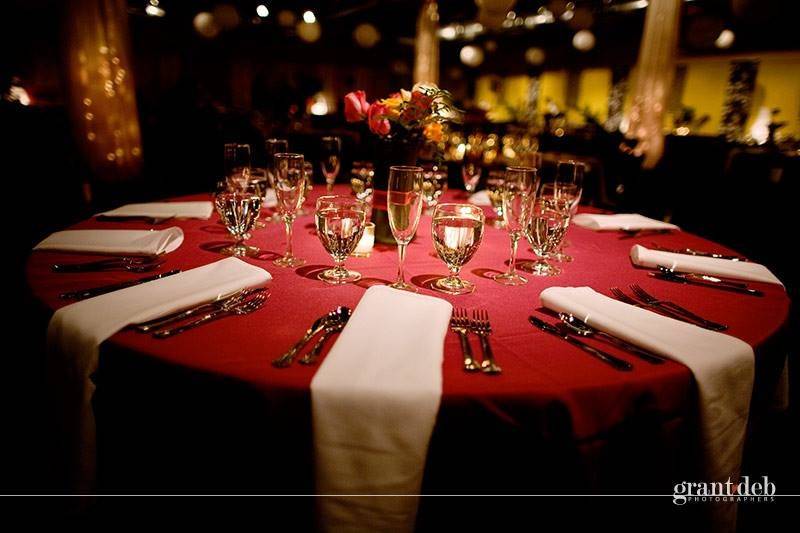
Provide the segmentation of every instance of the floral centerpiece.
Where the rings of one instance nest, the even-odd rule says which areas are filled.
[[[386,221],[386,209],[385,194],[388,184],[388,174],[390,165],[416,165],[419,150],[426,144],[432,146],[434,155],[439,153],[447,123],[461,121],[461,112],[453,105],[451,93],[430,84],[416,84],[411,91],[403,89],[384,98],[369,103],[365,92],[361,90],[350,92],[344,97],[344,112],[346,120],[352,123],[365,122],[372,135],[370,151],[375,171],[374,182],[373,220],[376,224],[375,237],[380,243],[394,243]]]

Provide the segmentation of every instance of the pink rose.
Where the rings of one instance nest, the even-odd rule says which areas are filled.
[[[371,131],[379,135],[385,135],[389,134],[391,128],[389,120],[386,118],[389,114],[389,108],[385,105],[379,102],[375,102],[370,107],[368,111],[368,124]]]
[[[366,118],[370,108],[370,104],[366,100],[366,96],[364,90],[359,90],[345,94],[344,101],[345,107],[344,111],[346,120],[349,122],[357,122]]]

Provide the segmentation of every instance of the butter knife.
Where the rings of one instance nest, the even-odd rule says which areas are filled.
[[[760,297],[764,295],[762,291],[750,288],[743,284],[744,286],[731,285],[720,281],[712,281],[708,279],[689,277],[679,273],[651,272],[650,277],[666,281],[690,284],[707,287]]]
[[[541,330],[559,337],[573,345],[578,347],[596,358],[620,371],[630,371],[634,368],[632,364],[605,352],[597,349],[570,335],[563,324],[556,326],[550,324],[534,316],[529,316],[530,323]]]
[[[60,298],[65,299],[80,300],[92,297],[152,281],[176,274],[182,271],[178,269],[134,280],[96,287],[82,290],[67,292],[60,294]]]

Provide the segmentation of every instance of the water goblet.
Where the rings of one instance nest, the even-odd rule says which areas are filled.
[[[344,266],[345,258],[354,252],[365,230],[367,206],[365,202],[348,196],[329,195],[320,197],[316,203],[315,219],[317,234],[324,247],[334,260],[335,264],[334,268],[326,270],[318,275],[319,279],[331,284],[343,284],[357,281],[362,278],[360,273],[348,270]]]
[[[475,289],[474,284],[459,277],[460,270],[475,254],[482,240],[485,218],[481,208],[467,204],[454,204],[445,203],[435,206],[432,224],[433,243],[438,254],[448,267],[449,275],[436,281],[433,286],[436,290],[455,295],[472,293]]]
[[[553,276],[561,273],[560,269],[550,264],[547,260],[558,247],[562,241],[570,220],[568,201],[554,197],[538,197],[532,202],[531,209],[524,232],[527,239],[538,260],[524,270],[538,276]]]
[[[235,243],[220,250],[222,254],[240,257],[248,256],[253,257],[258,255],[260,251],[257,247],[245,245],[245,241],[249,238],[261,208],[262,197],[247,191],[219,192],[215,197],[215,206],[223,223],[229,232],[235,239]]]

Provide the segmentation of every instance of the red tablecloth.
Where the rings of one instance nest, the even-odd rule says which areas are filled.
[[[495,355],[505,371],[499,377],[463,373],[459,340],[449,333],[445,347],[443,401],[428,469],[436,472],[435,457],[467,457],[485,444],[472,442],[451,450],[437,445],[438,434],[447,431],[470,431],[473,438],[487,438],[485,431],[527,432],[530,438],[552,435],[583,445],[580,454],[590,454],[596,440],[607,441],[644,411],[656,415],[657,424],[666,426],[694,412],[694,385],[690,371],[678,362],[652,366],[601,343],[602,347],[634,363],[634,372],[620,373],[560,340],[531,327],[526,317],[540,305],[538,293],[549,286],[589,286],[606,295],[611,287],[637,283],[661,297],[682,304],[701,315],[730,326],[728,333],[750,343],[759,355],[786,322],[790,301],[780,286],[753,283],[766,294],[760,298],[655,280],[629,262],[631,245],[656,241],[661,245],[731,252],[723,247],[684,232],[622,240],[617,233],[598,233],[574,226],[569,230],[567,251],[575,261],[560,265],[564,272],[557,277],[541,278],[528,275],[529,283],[518,287],[501,286],[486,276],[505,269],[510,249],[506,232],[487,226],[481,248],[463,271],[463,277],[477,284],[475,294],[451,297],[428,289],[430,281],[447,273],[444,264],[432,254],[430,217],[424,216],[407,255],[406,274],[423,292],[450,300],[456,307],[488,309],[495,333],[492,338]],[[317,316],[339,304],[355,308],[366,287],[394,279],[397,262],[396,249],[378,245],[369,258],[348,258],[347,267],[361,272],[364,278],[355,285],[331,286],[318,280],[315,275],[333,263],[314,233],[313,216],[304,216],[295,221],[295,254],[307,260],[307,265],[294,270],[275,267],[270,261],[284,251],[285,242],[283,224],[272,224],[255,232],[250,242],[264,250],[263,258],[248,260],[272,273],[271,298],[263,310],[244,317],[226,319],[163,341],[130,331],[122,331],[103,344],[101,352],[101,392],[103,367],[114,363],[112,355],[155,368],[179,369],[185,375],[212,377],[239,386],[269,401],[265,418],[295,412],[302,426],[307,422],[308,388],[316,368],[296,365],[288,369],[275,369],[269,362],[288,348]],[[52,274],[49,266],[55,262],[77,260],[73,254],[33,253],[27,271],[29,285],[36,296],[52,309],[66,304],[57,297],[63,291],[135,278],[131,273]],[[163,269],[189,269],[220,259],[217,250],[230,241],[215,215],[208,221],[175,221],[185,231],[185,241],[177,251],[168,255]],[[113,223],[88,220],[73,228],[149,228],[141,223]],[[148,374],[142,373],[130,391],[146,396]],[[457,475],[437,487],[456,490]],[[526,246],[520,246],[520,260],[532,258]],[[321,187],[315,187],[312,197],[319,195]],[[101,434],[102,416],[97,418]]]

